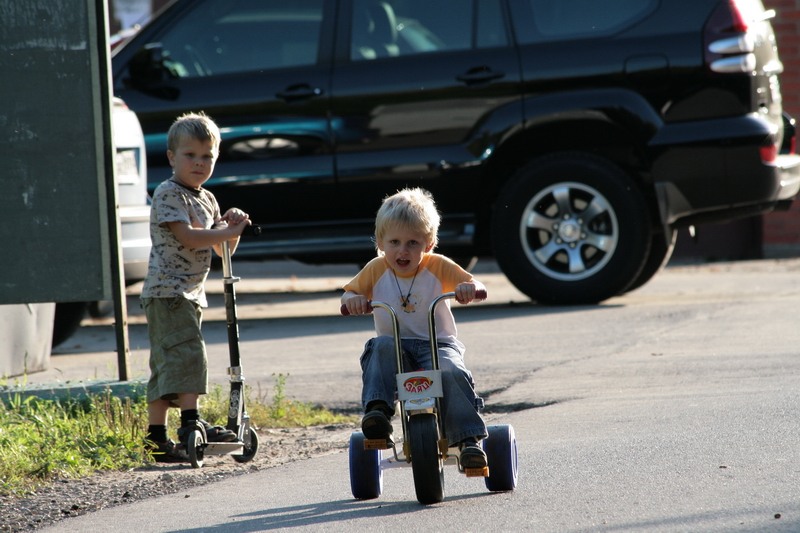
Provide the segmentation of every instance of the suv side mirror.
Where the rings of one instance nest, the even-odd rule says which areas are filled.
[[[175,73],[169,68],[170,61],[168,52],[165,52],[161,43],[156,42],[147,44],[137,51],[129,63],[130,85],[140,90],[161,98],[173,99],[177,98],[177,89],[170,87],[165,84],[168,80],[176,77]]]
[[[133,85],[141,88],[151,87],[166,80],[169,76],[168,70],[164,66],[164,51],[161,43],[148,43],[138,51],[136,53],[131,60],[129,67],[131,79]]]

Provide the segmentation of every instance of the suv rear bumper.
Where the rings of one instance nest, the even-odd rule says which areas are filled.
[[[780,203],[791,199],[800,192],[800,155],[780,155],[773,164],[761,161],[760,147],[774,139],[775,131],[766,121],[754,115],[743,117],[666,125],[656,134],[650,145],[653,155],[653,176],[662,222],[669,225],[727,220],[735,216],[753,215],[769,211]]]
[[[795,197],[800,191],[800,155],[792,155],[782,155],[778,156],[776,163],[780,178],[780,183],[781,187],[778,200],[787,200]]]

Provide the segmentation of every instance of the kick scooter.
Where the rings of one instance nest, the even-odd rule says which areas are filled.
[[[244,378],[241,365],[239,345],[239,336],[234,285],[241,279],[232,275],[231,256],[229,244],[226,240],[222,245],[222,262],[227,332],[230,357],[230,365],[228,372],[230,383],[229,412],[226,428],[237,434],[237,440],[233,442],[208,442],[204,427],[198,423],[195,429],[190,432],[187,443],[187,452],[191,465],[195,468],[202,467],[205,455],[231,455],[236,462],[243,463],[251,461],[257,453],[259,442],[257,433],[250,423],[250,418],[246,410],[244,399]],[[260,235],[262,229],[256,225],[251,225],[244,231],[252,235]]]
[[[397,397],[399,401],[403,438],[402,451],[398,451],[396,443],[382,439],[366,439],[361,430],[351,433],[349,448],[350,483],[353,496],[358,499],[370,499],[380,497],[383,487],[383,470],[411,465],[417,499],[422,504],[438,503],[444,499],[444,464],[457,464],[459,472],[469,477],[484,477],[487,489],[491,491],[510,491],[516,488],[518,470],[516,437],[512,425],[488,425],[488,437],[481,442],[487,457],[488,467],[475,469],[464,468],[459,462],[459,450],[449,448],[441,411],[442,388],[434,311],[438,303],[447,298],[455,298],[455,292],[448,292],[437,297],[432,303],[428,312],[429,333],[432,356],[432,369],[408,372],[404,369],[397,314],[389,304],[377,301],[370,302],[371,307],[385,310],[391,317],[396,355],[397,381]],[[478,291],[476,299],[486,299],[486,291]],[[341,314],[348,315],[346,307],[341,306]],[[383,450],[391,450],[387,456],[383,458]],[[482,407],[483,401],[479,397],[478,408]]]

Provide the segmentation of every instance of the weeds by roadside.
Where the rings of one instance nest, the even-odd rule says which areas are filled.
[[[78,478],[102,470],[128,470],[152,460],[144,449],[144,437],[147,421],[147,403],[143,392],[128,398],[117,397],[107,391],[79,398],[44,399],[15,392],[3,394],[0,404],[0,494],[20,495],[35,490],[37,486],[57,478]],[[245,387],[245,403],[252,423],[256,428],[297,427],[352,422],[354,417],[334,413],[324,408],[286,398],[286,375],[277,374],[271,395]],[[209,423],[222,424],[227,423],[228,391],[217,385],[202,400],[202,412]],[[170,410],[170,428],[174,430],[179,424],[178,410]]]
[[[252,422],[257,427],[271,428],[292,427],[304,427],[356,421],[356,417],[337,414],[319,406],[289,399],[286,395],[286,382],[289,375],[283,374],[273,374],[275,381],[271,396],[266,391],[256,390],[246,387],[245,404]],[[202,400],[202,413],[207,419],[216,421],[223,424],[227,421],[228,405],[229,401],[228,390],[220,386],[215,386]],[[175,417],[178,424],[177,412],[171,412]]]

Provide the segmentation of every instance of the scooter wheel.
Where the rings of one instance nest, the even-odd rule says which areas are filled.
[[[187,442],[187,452],[191,465],[195,468],[200,468],[203,466],[204,458],[204,444],[205,444],[202,431],[194,430],[189,435]]]
[[[350,437],[349,450],[349,462],[351,491],[355,499],[373,499],[381,496],[383,485],[383,477],[380,464],[381,458],[381,450],[364,449],[364,435],[360,432],[353,432]]]
[[[242,455],[231,455],[236,462],[243,463],[251,461],[256,455],[259,445],[259,439],[255,430],[251,426],[245,436],[244,434],[244,447]]]
[[[444,479],[443,464],[438,445],[439,435],[436,416],[432,414],[419,414],[410,417],[408,423],[410,441],[411,463],[416,494],[418,501],[422,504],[440,503],[444,497]]]
[[[518,473],[518,457],[517,446],[514,429],[509,425],[488,426],[488,437],[481,442],[487,456],[489,471],[489,476],[485,478],[485,485],[489,491],[511,491],[516,489]]]

